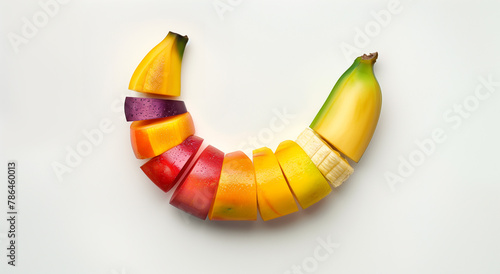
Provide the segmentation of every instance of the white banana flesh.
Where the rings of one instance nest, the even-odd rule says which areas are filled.
[[[353,173],[353,169],[349,164],[337,151],[332,148],[316,133],[311,128],[306,128],[297,138],[296,142],[306,153],[333,187],[338,187]]]

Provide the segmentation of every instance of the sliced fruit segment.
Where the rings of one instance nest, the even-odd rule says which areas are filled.
[[[133,150],[137,159],[142,159],[150,158],[160,154],[181,143],[189,136],[194,134],[195,130],[192,118],[189,112],[186,113],[166,118],[138,121],[132,122],[130,127],[131,131],[131,141]]]
[[[153,62],[167,47],[171,47],[173,42],[174,35],[170,35],[170,31],[165,38],[158,44],[144,57],[140,63],[136,68],[131,78],[129,85],[129,89],[136,90],[140,88],[144,85],[144,81],[149,70],[150,66]]]
[[[255,176],[257,187],[257,192],[258,206],[261,217],[265,221],[286,215],[298,211],[298,208],[277,160],[272,150],[266,147],[262,147],[253,151],[253,160],[255,171]]]
[[[150,98],[130,97],[126,97],[125,102],[125,115],[127,121],[135,121],[152,119],[163,118],[177,115],[182,114],[187,112],[187,110],[184,101]]]
[[[180,96],[181,67],[184,50],[188,40],[188,36],[182,36],[173,32],[169,32],[167,36],[147,54],[138,66],[133,74],[129,85],[129,89],[141,92],[150,93],[173,96]]]
[[[382,99],[380,87],[373,72],[373,66],[378,56],[377,52],[368,55],[364,55],[356,58],[354,62],[335,84],[330,94],[311,124],[310,127],[332,146],[357,163],[364,153],[373,135],[379,119],[381,108]]]
[[[326,196],[331,192],[331,188],[324,177],[309,157],[299,145],[293,141],[287,140],[280,143],[275,153],[277,159],[292,191],[297,200],[301,206],[304,209],[314,204]]]
[[[165,192],[167,192],[175,185],[176,185],[181,175],[198,151],[203,141],[203,139],[197,136],[190,136],[180,144],[153,158],[140,167],[146,175],[161,189]]]
[[[253,165],[247,155],[240,151],[236,151],[225,155],[221,172],[219,183],[214,201],[210,210],[209,215],[209,220],[256,220],[257,216],[257,210],[255,173]]]
[[[311,159],[316,166],[329,182],[335,187],[339,186],[353,173],[353,169],[346,160],[317,134],[311,128],[306,128],[297,138],[296,142],[306,153]]]
[[[221,173],[221,170],[224,158],[224,153],[213,146],[209,145],[200,155],[193,167],[186,176],[182,183],[177,188],[171,198],[170,204],[192,215],[201,219],[206,219],[208,213],[212,204],[218,185]]]

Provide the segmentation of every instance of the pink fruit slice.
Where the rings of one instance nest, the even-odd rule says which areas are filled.
[[[184,170],[189,164],[199,149],[203,141],[202,138],[193,135],[189,137],[180,144],[153,158],[140,167],[146,175],[161,189],[165,192],[167,192],[176,184]]]
[[[192,215],[205,220],[213,202],[217,189],[222,167],[224,157],[224,153],[216,148],[209,145],[201,154],[181,184],[176,189],[170,201],[170,204]]]

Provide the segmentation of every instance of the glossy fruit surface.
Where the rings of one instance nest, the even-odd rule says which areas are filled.
[[[262,147],[253,151],[253,160],[255,171],[255,175],[257,187],[257,192],[258,206],[261,217],[265,221],[286,215],[298,211],[298,208],[278,162],[272,150],[266,147]]]
[[[176,33],[169,32],[167,36],[147,54],[137,67],[133,74],[129,84],[129,89],[141,92],[173,96],[179,96],[181,83],[181,67],[184,50],[188,40],[188,36],[182,36]]]
[[[214,197],[217,190],[224,158],[224,153],[213,146],[209,145],[200,155],[196,161],[193,167],[186,176],[182,183],[177,188],[171,197],[170,204],[192,215],[201,219],[206,219],[208,213],[213,202]]]
[[[153,158],[140,167],[151,181],[157,185],[161,189],[165,192],[168,192],[171,188],[177,184],[180,176],[196,154],[203,142],[203,139],[197,136],[190,136],[180,144]]]
[[[295,197],[303,209],[304,209],[316,203],[328,195],[331,191],[329,184],[313,162],[300,146],[292,140],[287,140],[280,143],[275,153],[277,159],[288,183]]]
[[[188,112],[183,101],[162,99],[154,98],[130,97],[126,97],[124,109],[127,122],[128,121],[135,121],[162,118],[173,116],[181,114]]]
[[[256,220],[257,216],[257,201],[256,192],[255,173],[253,165],[251,161],[246,154],[240,151],[236,151],[225,155],[218,187],[214,202],[210,210],[209,215],[209,220]]]
[[[130,130],[132,147],[136,158],[141,159],[151,158],[160,154],[183,142],[188,137],[195,133],[194,123],[189,112],[171,117],[157,119],[137,121],[131,123]]]

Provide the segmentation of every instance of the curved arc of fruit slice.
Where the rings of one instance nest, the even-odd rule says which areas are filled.
[[[210,220],[256,220],[257,216],[257,198],[254,168],[252,162],[244,152],[236,151],[225,155],[218,187],[215,198],[208,215]]]
[[[195,133],[194,123],[189,112],[171,117],[157,119],[137,121],[131,123],[131,141],[133,150],[137,159],[144,159],[156,156],[183,142],[188,137]]]
[[[200,155],[189,172],[181,183],[177,188],[171,198],[170,204],[192,215],[205,220],[213,202],[217,190],[224,158],[224,153],[213,146],[209,145]]]
[[[304,210],[332,192],[328,181],[337,188],[352,172],[352,168],[332,146],[356,162],[360,159],[369,143],[376,127],[381,109],[381,96],[380,87],[373,73],[373,65],[378,57],[377,53],[358,57],[351,66],[340,78],[334,86],[330,94],[311,124],[312,130],[298,137],[297,143],[289,140],[281,142],[273,156],[280,170],[281,178],[276,170],[276,163],[267,162],[261,165],[257,159],[256,169],[250,160],[241,150],[226,155],[210,145],[203,151],[174,193],[170,201],[171,204],[197,217],[204,219],[208,216],[213,220],[256,220],[257,206],[264,220],[275,218],[298,210],[294,200],[294,196]],[[179,97],[182,58],[189,37],[171,32],[146,55],[133,73],[128,89],[142,92]],[[180,151],[184,140],[194,134],[194,126],[190,113],[186,112],[172,117],[136,121],[131,124],[131,136],[132,146],[136,157],[141,159],[153,157],[167,152],[177,145]],[[176,163],[171,170],[163,169],[164,175],[175,181],[180,178],[174,173],[182,171],[193,158],[195,151],[186,159],[184,164]],[[146,171],[147,164],[162,157],[156,157],[141,167],[151,180],[165,191],[172,187],[167,183],[156,181]],[[272,166],[274,177],[264,184],[261,175],[271,173],[265,170],[266,165]],[[150,168],[161,173],[158,166]],[[267,196],[267,192],[275,194]]]
[[[203,142],[202,138],[193,135],[189,137],[180,144],[153,158],[140,167],[152,182],[165,192],[168,192],[172,187],[176,185],[182,174],[197,153]]]
[[[124,109],[127,122],[128,121],[136,121],[163,118],[177,115],[182,114],[187,112],[187,109],[183,101],[175,100],[171,100],[154,98],[132,97],[126,97],[125,102]]]
[[[353,168],[349,164],[342,156],[327,143],[316,133],[311,128],[306,128],[297,138],[296,142],[306,153],[332,186],[337,187],[341,185],[353,172]]]
[[[328,195],[331,191],[329,184],[310,158],[298,144],[291,140],[287,140],[280,143],[275,153],[277,159],[286,178],[292,192],[303,209],[304,209],[316,203]]]
[[[272,150],[266,147],[253,150],[253,160],[255,171],[255,175],[257,187],[257,192],[258,208],[261,216],[264,221],[270,220],[279,217],[298,211],[298,208],[292,193],[283,174],[277,159]]]

